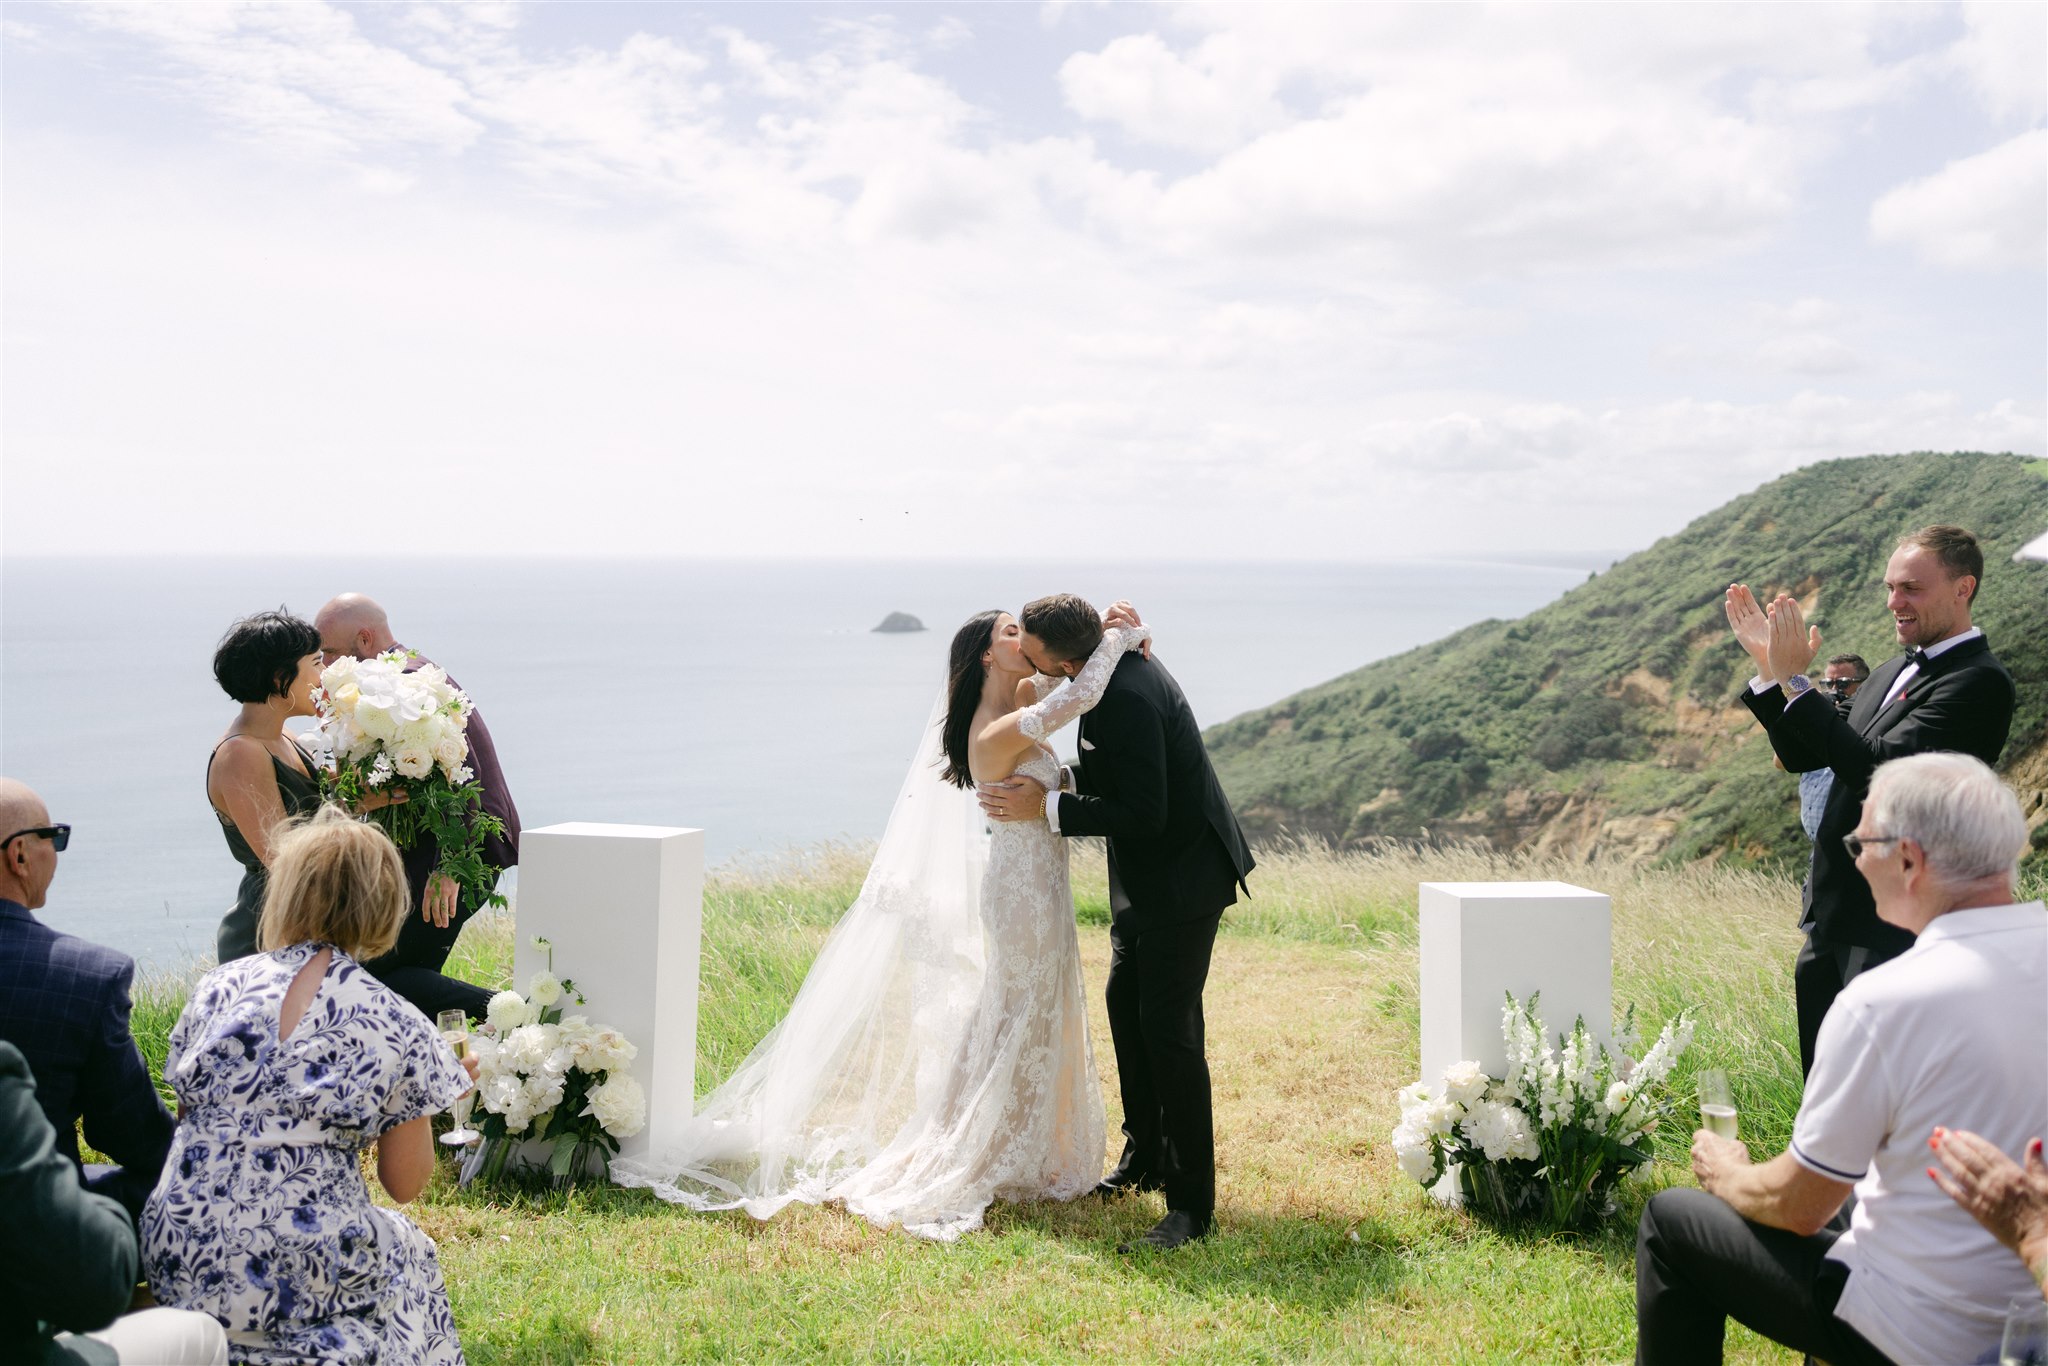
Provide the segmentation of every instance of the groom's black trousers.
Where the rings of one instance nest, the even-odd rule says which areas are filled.
[[[1112,1179],[1133,1184],[1155,1180],[1163,1185],[1167,1207],[1208,1216],[1215,1206],[1214,1141],[1210,1077],[1206,1063],[1202,995],[1221,914],[1141,931],[1111,923],[1112,954],[1105,994],[1124,1112],[1125,1151]]]

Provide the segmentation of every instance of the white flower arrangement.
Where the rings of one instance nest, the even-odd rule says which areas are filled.
[[[1396,1093],[1401,1115],[1390,1139],[1403,1173],[1429,1187],[1455,1167],[1467,1207],[1504,1221],[1534,1220],[1554,1230],[1578,1226],[1602,1212],[1614,1183],[1650,1157],[1645,1141],[1672,1107],[1663,1085],[1695,1031],[1685,1010],[1668,1022],[1640,1062],[1620,1050],[1635,1046],[1632,1008],[1611,1049],[1589,1038],[1582,1018],[1551,1044],[1533,995],[1524,1006],[1509,995],[1502,1014],[1507,1076],[1491,1078],[1476,1061],[1454,1062],[1435,1085],[1420,1080]]]
[[[437,870],[490,904],[504,904],[494,891],[495,873],[481,859],[482,840],[502,831],[502,822],[480,809],[483,793],[466,761],[470,753],[466,730],[474,705],[437,665],[425,664],[408,672],[409,654],[395,650],[366,659],[340,658],[323,670],[315,698],[322,720],[318,731],[333,768],[326,785],[346,804],[362,809],[374,793],[392,798],[367,812],[403,849],[412,847],[424,833],[438,842]]]
[[[593,1148],[616,1153],[621,1139],[637,1135],[647,1123],[646,1093],[628,1070],[638,1049],[613,1027],[593,1025],[585,1014],[563,1014],[564,1001],[584,1002],[571,980],[556,978],[551,971],[552,945],[538,937],[532,942],[549,953],[550,969],[534,975],[527,996],[511,990],[497,992],[488,1003],[485,1025],[475,1038],[482,1134],[494,1144],[482,1171],[488,1181],[500,1178],[514,1140],[533,1138],[552,1145],[548,1168],[559,1179],[581,1169],[580,1153]]]

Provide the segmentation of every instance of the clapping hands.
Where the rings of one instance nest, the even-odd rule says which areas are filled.
[[[1823,638],[1818,628],[1807,624],[1799,602],[1786,593],[1776,596],[1767,610],[1761,607],[1747,585],[1736,583],[1728,588],[1723,606],[1735,639],[1755,662],[1760,678],[1776,683],[1806,672],[1819,652]]]

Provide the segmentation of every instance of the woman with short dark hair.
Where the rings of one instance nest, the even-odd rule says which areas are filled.
[[[158,1303],[210,1314],[227,1329],[234,1362],[410,1363],[455,1366],[463,1360],[434,1243],[403,1214],[372,1204],[360,1158],[374,1147],[378,1184],[400,1205],[417,1197],[434,1168],[429,1118],[471,1087],[471,1078],[427,1018],[359,966],[394,943],[407,908],[407,886],[398,852],[383,831],[330,805],[275,838],[262,923],[262,952],[216,968],[197,983],[169,1041],[164,1076],[177,1093],[180,1119],[169,1157],[141,1218],[143,1268]]]
[[[255,953],[272,844],[279,824],[315,811],[320,801],[318,776],[307,754],[284,729],[287,719],[316,715],[313,697],[322,668],[319,634],[312,625],[281,609],[252,615],[234,623],[218,645],[213,664],[215,678],[225,693],[242,706],[209,757],[205,790],[232,854],[244,870],[236,901],[222,921],[217,937],[218,961],[224,963]]]

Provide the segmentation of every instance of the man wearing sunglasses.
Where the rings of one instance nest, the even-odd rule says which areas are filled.
[[[130,1032],[130,990],[135,964],[127,955],[44,926],[32,912],[43,907],[71,827],[51,821],[42,799],[23,783],[0,777],[0,1038],[19,1048],[36,1080],[36,1098],[56,1133],[57,1151],[83,1172],[86,1187],[117,1199],[134,1218],[157,1180],[172,1137],[173,1122],[158,1095]],[[82,1169],[76,1137],[82,1119],[87,1143],[120,1165]]]
[[[1832,699],[1838,714],[1846,720],[1850,714],[1854,698],[1861,684],[1869,676],[1870,668],[1860,655],[1845,653],[1829,659],[1823,677],[1814,681],[1816,687]],[[1833,770],[1820,766],[1799,775],[1800,816],[1802,827],[1810,841],[1817,838],[1819,826],[1833,782]],[[1784,768],[1783,759],[1778,759],[1778,768]]]

